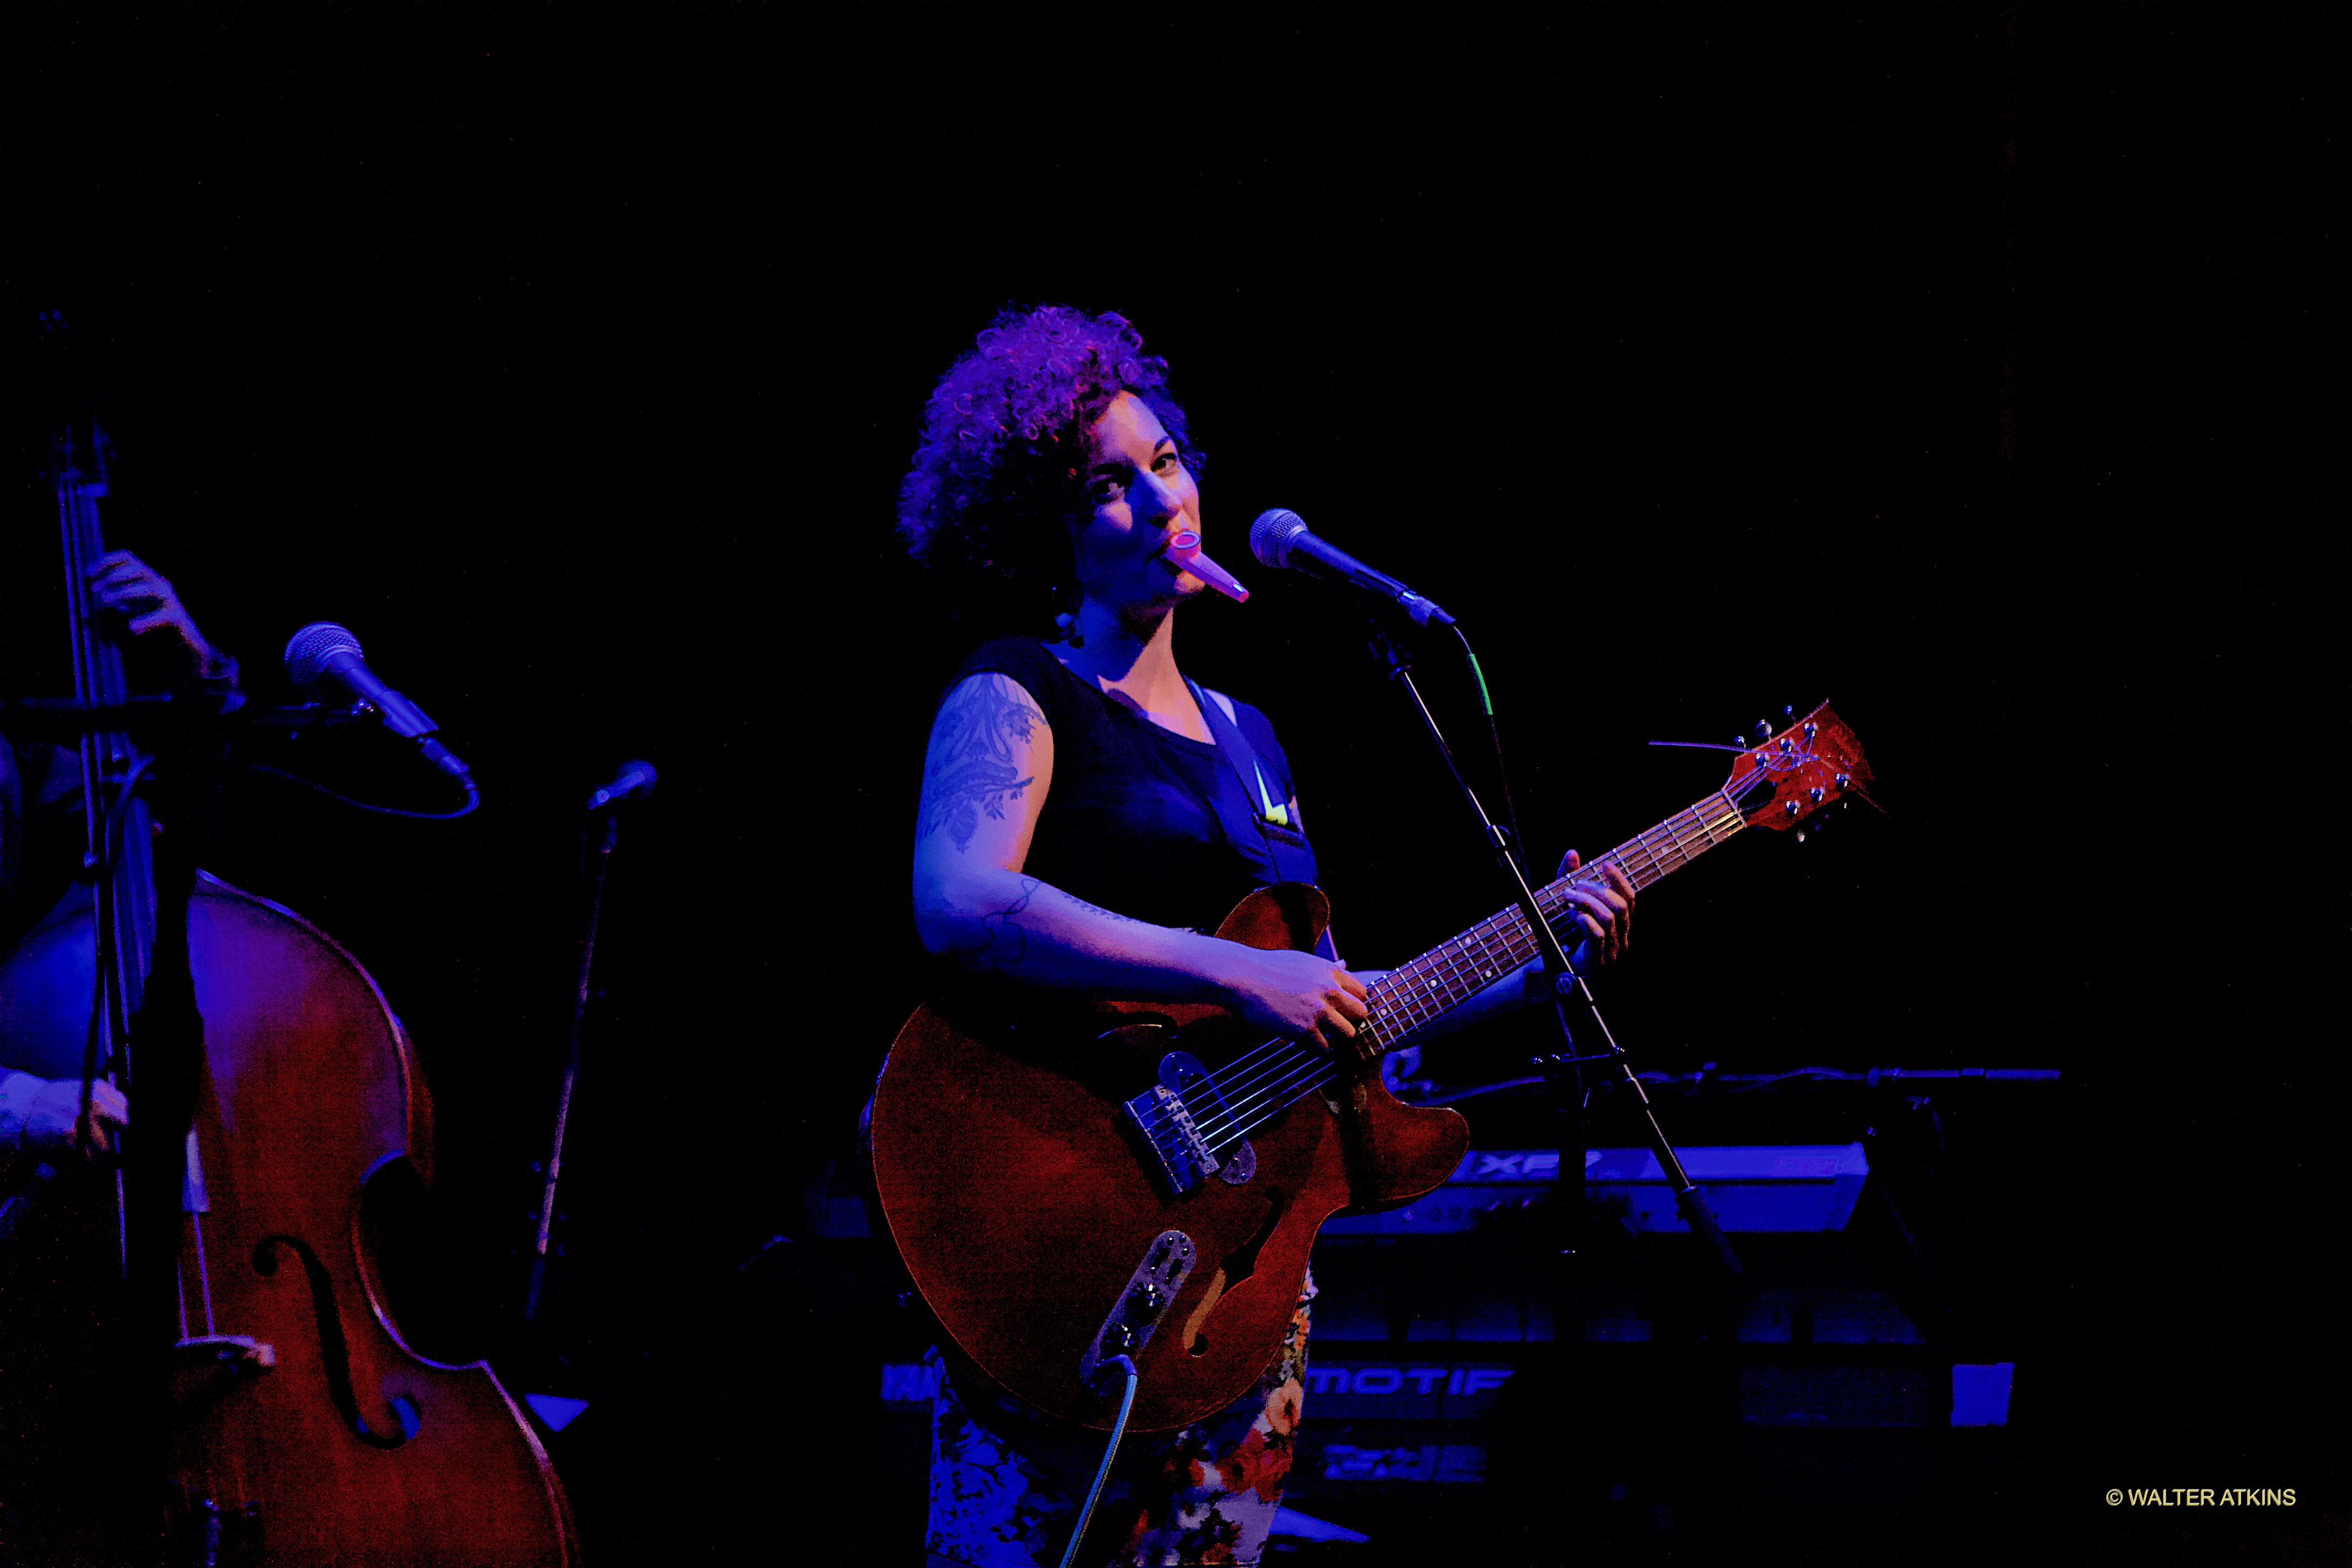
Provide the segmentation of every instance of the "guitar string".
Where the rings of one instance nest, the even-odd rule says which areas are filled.
[[[1517,940],[1528,931],[1524,917],[1515,908],[1489,918],[1383,978],[1379,990],[1424,980],[1433,990],[1442,978],[1450,991],[1444,1005],[1431,1008],[1426,995],[1413,991],[1375,1011],[1375,1018],[1404,1019],[1405,1035],[1459,1003],[1470,990],[1465,976],[1483,987],[1508,967],[1517,968],[1517,952],[1533,942]],[[1577,912],[1566,895],[1569,889],[1590,881],[1589,873],[1614,862],[1643,887],[1723,839],[1719,832],[1699,815],[1701,802],[1578,871],[1548,886],[1538,897],[1550,924]],[[1245,1103],[1266,1084],[1267,1071],[1256,1061],[1274,1041],[1230,1065],[1226,1072],[1243,1071],[1230,1085],[1220,1084],[1229,1101],[1243,1095]],[[1644,843],[1664,831],[1674,845],[1675,864],[1667,863]],[[1639,846],[1658,869],[1647,874],[1638,863],[1627,868],[1620,852]],[[1277,1079],[1305,1064],[1301,1058],[1272,1064]],[[1686,828],[1673,826],[1689,818]]]
[[[1726,811],[1718,818],[1702,812],[1708,802],[1700,802],[1612,850],[1591,868],[1614,862],[1644,888],[1748,826],[1727,784],[1712,798],[1724,801]],[[1223,1121],[1205,1121],[1200,1125],[1213,1148],[1255,1128],[1270,1111],[1295,1100],[1310,1087],[1328,1082],[1336,1064],[1322,1053],[1294,1053],[1272,1064],[1273,1084],[1265,1069],[1238,1082],[1226,1097],[1250,1090]],[[1507,936],[1507,952],[1518,952],[1517,935],[1528,931],[1524,916],[1513,909],[1490,919],[1402,968],[1419,972],[1454,966],[1453,978],[1458,980],[1465,952],[1475,943],[1482,959],[1495,934]],[[1562,894],[1540,904],[1549,923],[1571,910],[1563,890],[1583,879],[1580,873],[1548,885],[1542,894]],[[1810,750],[1760,769],[1766,773],[1794,773],[1801,764],[1820,760]],[[1643,877],[1643,868],[1627,866],[1622,855],[1627,848],[1640,848],[1656,869]],[[1458,997],[1425,1015],[1409,1017],[1405,1037],[1432,1016],[1458,1004]],[[1671,863],[1659,858],[1654,844],[1663,832],[1674,856]],[[1263,1046],[1249,1055],[1255,1058],[1269,1047]]]
[[[1411,1029],[1457,1005],[1460,998],[1450,993],[1467,970],[1477,970],[1482,984],[1496,977],[1484,967],[1499,935],[1507,952],[1516,950],[1526,922],[1511,910],[1469,930],[1399,969],[1383,985],[1406,984],[1410,987],[1389,1005]],[[1615,861],[1643,888],[1717,845],[1746,823],[1727,785],[1714,796],[1672,816],[1601,858],[1601,862]],[[1760,772],[1788,773],[1820,758],[1811,751],[1773,757]],[[1726,811],[1712,816],[1703,809],[1715,800],[1724,801]],[[1447,992],[1441,999],[1432,998],[1443,981]]]
[[[1547,886],[1538,896],[1549,925],[1577,912],[1566,893],[1604,865],[1617,863],[1639,887],[1647,886],[1724,840],[1734,822],[1746,826],[1725,786],[1713,799],[1724,799],[1727,813],[1719,830],[1699,813],[1708,802],[1696,803],[1601,857],[1600,860]],[[1226,1068],[1229,1074],[1247,1062],[1253,1068],[1229,1085],[1219,1084],[1227,1115],[1203,1119],[1195,1128],[1211,1149],[1244,1135],[1274,1110],[1293,1102],[1311,1086],[1329,1081],[1324,1069],[1337,1066],[1328,1056],[1278,1039],[1267,1042]],[[1498,913],[1399,969],[1408,981],[1432,972],[1458,986],[1465,971],[1478,970],[1481,986],[1495,974],[1493,943],[1501,936],[1506,959],[1533,942],[1523,914],[1514,908]],[[1423,1013],[1427,998],[1415,994],[1402,1037],[1465,998],[1458,996]],[[1661,859],[1649,842],[1663,832],[1673,847],[1673,863]],[[1639,847],[1655,869],[1626,864],[1625,850]],[[1267,1062],[1263,1054],[1286,1045],[1294,1048]],[[1675,826],[1685,817],[1696,832]],[[1155,1119],[1162,1131],[1173,1115]],[[1393,973],[1381,983],[1387,987],[1399,977]]]
[[[1639,888],[1651,885],[1747,825],[1727,787],[1619,846],[1597,862],[1548,886],[1537,896],[1549,925],[1580,913],[1568,900],[1567,890],[1591,879],[1586,874],[1615,862]],[[1328,1055],[1297,1048],[1265,1062],[1265,1052],[1290,1042],[1272,1040],[1226,1068],[1229,1073],[1246,1063],[1253,1068],[1230,1086],[1219,1085],[1228,1114],[1204,1120],[1195,1128],[1212,1149],[1244,1135],[1274,1110],[1293,1102],[1310,1087],[1329,1081],[1325,1069],[1337,1068]],[[1524,914],[1513,908],[1487,919],[1384,978],[1381,986],[1428,977],[1433,991],[1442,977],[1451,990],[1474,971],[1482,987],[1496,974],[1494,942],[1500,936],[1506,961],[1518,951],[1522,933],[1533,944]],[[1405,1015],[1407,1026],[1399,1040],[1465,998],[1460,994],[1428,1011],[1426,995],[1408,993],[1409,1007],[1391,1004],[1388,1016]],[[1726,815],[1712,818],[1702,810],[1717,798],[1725,803]],[[1663,835],[1673,859],[1662,858],[1654,844]],[[1639,849],[1650,864],[1629,863],[1632,849]]]
[[[1640,889],[1648,887],[1748,826],[1727,784],[1714,794],[1624,842],[1592,864],[1540,889],[1537,899],[1549,924],[1577,913],[1566,891],[1591,879],[1586,874],[1615,862]],[[1327,1054],[1279,1039],[1265,1041],[1224,1069],[1240,1077],[1218,1085],[1225,1114],[1196,1122],[1195,1131],[1212,1150],[1247,1134],[1271,1114],[1334,1076],[1337,1063]],[[1507,962],[1521,948],[1520,935],[1532,936],[1523,913],[1515,909],[1501,910],[1384,977],[1377,990],[1423,979],[1432,993],[1444,981],[1448,999],[1432,1007],[1428,993],[1410,993],[1374,1016],[1404,1016],[1405,1027],[1398,1041],[1465,999],[1470,991],[1452,994],[1466,973],[1475,973],[1480,987],[1496,978],[1494,946],[1499,937]],[[1748,777],[1748,788],[1768,774],[1792,774],[1820,758],[1810,746],[1801,752],[1762,757]],[[1164,1131],[1175,1117],[1172,1110],[1154,1113],[1150,1131]],[[1725,807],[1720,816],[1707,809],[1719,799]],[[1631,861],[1633,850],[1638,850],[1649,865]],[[1671,859],[1658,854],[1661,837]]]
[[[1527,920],[1516,910],[1505,910],[1399,969],[1406,983],[1432,973],[1449,982],[1449,987],[1463,987],[1463,974],[1473,973],[1481,986],[1492,982],[1504,963],[1511,963],[1521,942],[1511,939],[1527,930]],[[1685,865],[1723,840],[1695,805],[1627,843],[1644,849],[1644,855],[1658,869],[1636,882],[1643,887],[1675,868],[1649,847],[1649,840],[1664,831],[1673,845],[1675,864]],[[1265,1093],[1284,1093],[1285,1085],[1267,1086],[1267,1079],[1285,1079],[1320,1059],[1293,1053],[1286,1059],[1263,1064],[1265,1052],[1285,1041],[1269,1041],[1226,1068],[1225,1072],[1241,1075],[1218,1087],[1230,1106],[1238,1095],[1251,1110]],[[1582,872],[1598,868],[1578,868],[1578,871],[1543,888],[1541,905],[1549,922],[1576,913],[1566,889],[1589,879]],[[1423,1016],[1426,996],[1409,994],[1412,1009],[1394,1004],[1382,1011],[1390,1018],[1404,1016],[1408,1036],[1430,1016],[1458,1005],[1462,996],[1449,996],[1444,1005]],[[1206,1121],[1222,1143],[1236,1116],[1222,1121]],[[1617,848],[1596,865],[1622,864]],[[1496,960],[1496,938],[1503,938],[1503,957]],[[1383,979],[1383,988],[1397,981],[1397,974]],[[1639,865],[1627,875],[1643,875]],[[1437,979],[1427,981],[1433,991]]]
[[[1496,952],[1498,938],[1505,960],[1513,959],[1525,921],[1515,909],[1492,917],[1401,968],[1382,984],[1406,987],[1389,1005],[1411,1029],[1459,1004],[1454,990],[1468,974],[1483,985],[1500,976]],[[1648,885],[1718,841],[1696,805],[1603,856],[1598,864],[1616,863],[1635,879],[1637,888]],[[1563,884],[1584,879],[1580,872],[1543,890],[1548,896]],[[1664,837],[1672,862],[1660,855],[1654,841]],[[1432,997],[1442,981],[1446,988],[1442,1000]],[[1562,900],[1550,900],[1552,913],[1559,913]],[[1633,858],[1637,849],[1643,860]]]

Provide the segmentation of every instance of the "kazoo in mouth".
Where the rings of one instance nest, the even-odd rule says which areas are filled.
[[[1171,533],[1160,555],[1175,572],[1190,572],[1211,587],[1237,602],[1246,602],[1250,592],[1229,574],[1202,552],[1200,536],[1196,531],[1183,528]]]

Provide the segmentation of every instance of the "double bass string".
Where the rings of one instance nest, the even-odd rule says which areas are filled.
[[[106,787],[107,763],[128,755],[127,739],[111,732],[84,730],[78,738],[83,782],[86,860],[96,874],[93,884],[94,966],[90,1026],[85,1047],[78,1141],[94,1136],[94,1084],[101,1075],[119,1084],[126,1076],[125,1035],[146,959],[133,899],[124,900],[127,835],[118,834]],[[119,651],[95,635],[89,571],[103,549],[95,500],[98,488],[79,468],[70,433],[61,439],[57,485],[76,697],[83,705],[119,704],[127,688]],[[129,1213],[119,1134],[113,1147],[119,1268],[123,1278],[130,1278]],[[92,460],[99,460],[100,433],[92,427]],[[125,901],[134,906],[126,922]]]
[[[80,736],[87,851],[93,872],[93,926],[96,941],[90,1037],[85,1049],[81,1112],[84,1135],[92,1128],[93,1085],[102,1076],[126,1090],[131,1088],[129,1028],[142,1004],[153,958],[155,919],[149,816],[136,791],[153,761],[120,731],[84,731]],[[101,633],[90,577],[106,550],[96,497],[104,493],[102,435],[93,427],[88,457],[100,468],[95,477],[82,472],[70,434],[61,440],[57,484],[77,700],[89,706],[118,706],[128,699],[129,684],[121,649]],[[194,1237],[198,1292],[206,1334],[215,1331],[202,1213],[195,1205],[202,1184],[191,1139],[183,1188]],[[124,1167],[123,1130],[111,1134],[120,1269],[130,1276],[129,1205]],[[176,1314],[182,1339],[190,1333],[185,1268],[175,1268]]]

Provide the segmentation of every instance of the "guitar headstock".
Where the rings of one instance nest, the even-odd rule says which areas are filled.
[[[1863,787],[1874,778],[1852,730],[1824,703],[1780,731],[1759,742],[1737,761],[1724,788],[1749,826],[1786,830],[1825,806],[1850,794],[1868,798]]]

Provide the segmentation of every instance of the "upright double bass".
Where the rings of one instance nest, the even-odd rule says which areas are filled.
[[[390,1309],[369,1193],[377,1183],[432,1175],[431,1102],[403,1028],[367,972],[333,940],[282,907],[162,857],[142,790],[154,773],[137,736],[97,731],[80,736],[88,875],[0,966],[0,1062],[47,1077],[107,1076],[131,1098],[120,1164],[91,1154],[8,1173],[17,1210],[0,1255],[0,1422],[35,1412],[67,1437],[94,1429],[84,1389],[120,1405],[95,1421],[120,1432],[119,1475],[77,1478],[79,1496],[115,1499],[110,1538],[152,1561],[232,1564],[571,1565],[579,1560],[568,1504],[541,1445],[488,1365],[436,1363],[408,1347]],[[56,472],[79,704],[85,710],[121,709],[129,697],[121,652],[89,589],[90,566],[101,553],[102,447],[60,445]],[[71,1561],[65,1552],[110,1536],[109,1525],[50,1513],[51,1542],[0,1537],[0,1560]],[[0,1489],[0,1521],[31,1519]],[[26,1342],[28,1326],[60,1336],[48,1345]]]

